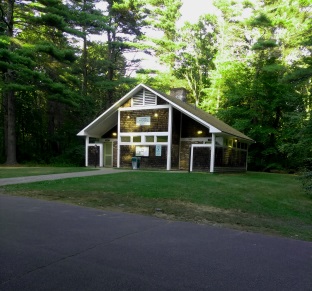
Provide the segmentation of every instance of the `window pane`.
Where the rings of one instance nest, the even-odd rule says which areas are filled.
[[[154,136],[146,136],[145,138],[146,142],[154,142]]]
[[[130,142],[131,141],[130,136],[121,136],[121,142]]]
[[[141,142],[141,136],[134,136],[133,138],[133,142]]]
[[[157,142],[167,142],[168,140],[168,136],[157,136]]]

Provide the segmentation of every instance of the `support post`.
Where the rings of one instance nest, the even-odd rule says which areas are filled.
[[[169,112],[168,129],[168,138],[167,155],[167,170],[171,170],[171,157],[172,139],[172,125],[173,113],[172,106],[169,107]]]
[[[214,172],[215,158],[215,144],[216,142],[215,133],[212,133],[211,149],[210,167],[210,172],[212,173]]]
[[[118,123],[117,136],[117,168],[120,168],[120,143],[121,139],[120,134],[120,111],[118,108],[118,121],[117,125]]]
[[[189,152],[189,172],[192,172],[193,170],[193,144],[191,144]]]
[[[85,165],[87,168],[88,164],[88,158],[89,142],[89,136],[86,136],[85,139]]]

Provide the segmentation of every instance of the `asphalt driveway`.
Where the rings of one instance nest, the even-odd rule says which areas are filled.
[[[227,229],[218,227],[181,222],[173,222],[151,217],[105,211],[28,198],[0,195],[0,290],[167,290],[308,290],[312,290],[312,243]]]

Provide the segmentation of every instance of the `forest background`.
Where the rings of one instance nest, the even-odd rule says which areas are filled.
[[[188,91],[188,101],[220,118],[256,141],[250,148],[249,170],[279,170],[296,171],[312,160],[311,82],[312,72],[312,0],[215,0],[212,14],[203,14],[196,23],[178,24],[182,2],[178,0],[81,0],[40,0],[36,1],[16,0],[0,0],[0,87],[1,101],[0,146],[0,163],[11,165],[22,163],[65,165],[84,165],[84,141],[75,134],[135,86],[142,82],[166,93],[173,87],[185,87]],[[162,70],[157,70],[157,66],[141,68],[143,54],[156,59]]]

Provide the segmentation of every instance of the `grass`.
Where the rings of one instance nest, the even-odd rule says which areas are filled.
[[[32,167],[22,166],[12,167],[6,166],[4,167],[0,167],[0,178],[8,178],[21,177],[30,176],[43,175],[56,174],[63,173],[78,172],[90,170],[92,170],[95,168],[75,167]]]
[[[290,175],[262,173],[229,174],[190,173],[133,171],[109,175],[75,178],[52,181],[46,181],[28,184],[12,185],[3,187],[6,194],[26,196],[57,201],[92,207],[158,216],[163,218],[221,225],[243,230],[274,234],[305,240],[312,240],[312,199],[305,195],[296,176]]]

